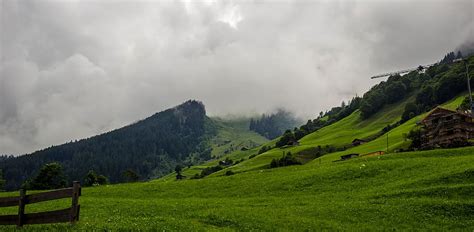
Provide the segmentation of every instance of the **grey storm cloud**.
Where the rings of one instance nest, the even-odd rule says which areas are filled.
[[[311,118],[319,112],[364,92],[376,83],[368,78],[373,74],[435,62],[448,52],[463,46],[473,47],[473,0],[435,1],[214,1],[27,1],[1,0],[0,53],[0,154],[21,154],[114,129],[190,99],[197,99],[204,102],[211,115],[244,114],[267,112],[278,107],[285,107],[304,117]]]

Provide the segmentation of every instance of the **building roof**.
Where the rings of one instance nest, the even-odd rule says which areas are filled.
[[[426,121],[427,119],[435,113],[439,112],[452,113],[463,115],[469,117],[473,118],[472,117],[471,115],[461,111],[457,111],[449,109],[439,106],[437,106],[437,107],[430,111],[421,121],[421,123],[427,122]]]

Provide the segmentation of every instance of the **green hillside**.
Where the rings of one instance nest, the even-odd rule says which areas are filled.
[[[226,170],[232,170],[235,172],[240,172],[258,169],[268,166],[272,159],[281,157],[284,152],[288,152],[297,153],[303,150],[315,147],[319,145],[322,146],[328,145],[337,146],[342,146],[350,144],[354,138],[367,138],[375,135],[388,125],[398,122],[408,101],[413,101],[412,97],[404,100],[398,103],[387,106],[367,120],[362,120],[360,117],[360,111],[356,111],[347,117],[335,123],[325,127],[302,138],[299,146],[291,147],[285,149],[275,148],[252,159],[247,160]],[[222,175],[224,171],[216,173],[210,176]]]
[[[405,148],[409,146],[410,142],[405,139],[405,135],[417,125],[415,124],[428,114],[426,113],[415,117],[390,131],[389,130],[388,137],[388,151],[391,152],[401,148]],[[386,134],[370,142],[347,150],[342,152],[337,152],[321,158],[325,160],[332,161],[339,159],[341,155],[353,153],[364,154],[377,151],[387,151],[387,138]],[[462,95],[440,106],[446,108],[455,110],[462,102],[466,95]]]
[[[216,126],[217,130],[216,136],[211,139],[212,154],[212,160],[199,165],[195,165],[190,167],[185,167],[182,174],[188,178],[200,173],[204,168],[214,166],[218,164],[219,160],[223,160],[225,158],[229,158],[235,161],[248,158],[248,156],[258,152],[259,145],[266,144],[269,142],[266,138],[248,129],[250,119],[248,118],[225,119],[221,118],[212,118],[212,120]],[[158,180],[162,181],[175,180],[175,173],[172,173]]]
[[[302,138],[300,141],[300,146],[310,146],[319,145],[323,146],[327,145],[340,146],[346,145],[351,143],[353,139],[357,138],[361,139],[365,139],[375,135],[386,126],[395,123],[399,121],[405,106],[408,101],[413,101],[413,97],[403,100],[398,103],[386,106],[380,111],[368,119],[363,121],[360,116],[360,111],[356,111],[349,116],[331,125],[325,127]]]
[[[395,123],[400,119],[404,106],[410,101],[412,101],[412,97],[398,103],[387,106],[372,117],[366,120],[361,120],[359,116],[359,110],[349,116],[329,126],[323,128],[307,136],[300,140],[300,146],[289,147],[284,149],[276,148],[231,167],[215,173],[209,176],[216,176],[223,175],[226,171],[231,170],[235,172],[242,172],[267,168],[272,159],[282,157],[283,153],[288,151],[294,154],[306,149],[320,145],[323,146],[328,145],[339,146],[350,143],[354,138],[366,138],[376,134],[382,130],[385,126]],[[362,145],[348,149],[344,151],[332,153],[324,156],[312,162],[322,162],[338,160],[342,154],[358,153],[363,154],[378,151],[386,151],[386,135],[382,136]],[[416,117],[389,131],[389,151],[393,151],[400,148],[404,148],[409,145],[409,141],[406,141],[404,134],[408,133],[425,114]],[[442,105],[444,107],[454,109],[460,105],[466,95],[462,95]],[[326,139],[326,136],[333,139]]]
[[[254,132],[249,130],[249,119],[247,118],[225,119],[219,118],[215,117],[217,118],[212,118],[213,122],[218,126],[217,134],[211,141],[212,152],[211,153],[213,158],[218,158],[231,153],[235,151],[240,151],[243,149],[251,149],[267,142],[269,140],[264,137]]]
[[[81,217],[79,223],[72,227],[66,224],[59,225],[25,226],[24,231],[44,229],[71,230],[100,230],[104,229],[121,230],[131,230],[205,231],[214,230],[224,231],[245,230],[291,230],[296,231],[309,230],[390,230],[394,229],[407,230],[415,228],[421,230],[462,230],[471,231],[474,227],[472,216],[474,212],[474,147],[456,149],[391,154],[385,156],[351,160],[344,162],[311,163],[306,165],[264,170],[239,174],[235,176],[164,182],[156,181],[141,183],[84,188],[80,201],[81,207]],[[51,203],[30,205],[27,212],[55,209],[68,206],[70,202],[66,200]],[[16,213],[16,207],[1,208],[1,214]],[[18,193],[2,193],[0,196],[12,195]],[[12,229],[16,227],[2,227]]]

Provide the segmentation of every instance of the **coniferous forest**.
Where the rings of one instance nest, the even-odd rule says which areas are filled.
[[[189,164],[192,156],[194,161],[199,160],[208,160],[210,156],[210,149],[207,144],[207,139],[215,133],[212,123],[207,117],[204,105],[197,101],[188,101],[174,108],[163,111],[131,125],[103,134],[86,139],[57,146],[53,146],[24,156],[5,158],[0,163],[0,168],[3,172],[4,178],[8,180],[5,184],[5,189],[10,190],[19,188],[23,183],[28,183],[34,179],[43,165],[54,162],[61,164],[68,184],[75,180],[83,180],[91,170],[109,179],[111,183],[144,180],[153,177],[158,177],[171,172],[177,164]]]

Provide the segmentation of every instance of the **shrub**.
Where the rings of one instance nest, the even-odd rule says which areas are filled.
[[[135,182],[139,180],[140,178],[140,177],[136,172],[131,169],[127,169],[127,170],[123,172],[123,176],[126,182]]]
[[[202,170],[200,174],[196,174],[190,179],[199,179],[211,174],[215,172],[219,171],[223,169],[223,167],[219,165],[216,166],[208,167]]]
[[[270,150],[272,148],[269,146],[262,146],[262,147],[258,152],[258,154],[266,153],[265,152]]]
[[[296,165],[300,165],[302,164],[298,161],[296,159],[291,153],[292,152],[289,152],[285,154],[287,155],[283,155],[282,158],[278,159],[273,159],[270,164],[270,168],[282,167],[285,166]]]
[[[276,142],[276,147],[280,147],[291,144],[292,143],[296,141],[296,140],[295,136],[291,130],[286,130],[282,137],[281,137],[279,141]]]
[[[235,173],[233,171],[229,170],[224,174],[227,176],[234,175]]]
[[[234,163],[233,160],[227,157],[225,160],[219,161],[219,165],[228,166],[232,165]]]
[[[63,173],[63,169],[60,163],[53,162],[55,163],[50,163],[43,166],[37,176],[29,183],[27,187],[36,190],[42,190],[62,188],[66,187],[66,179]]]

